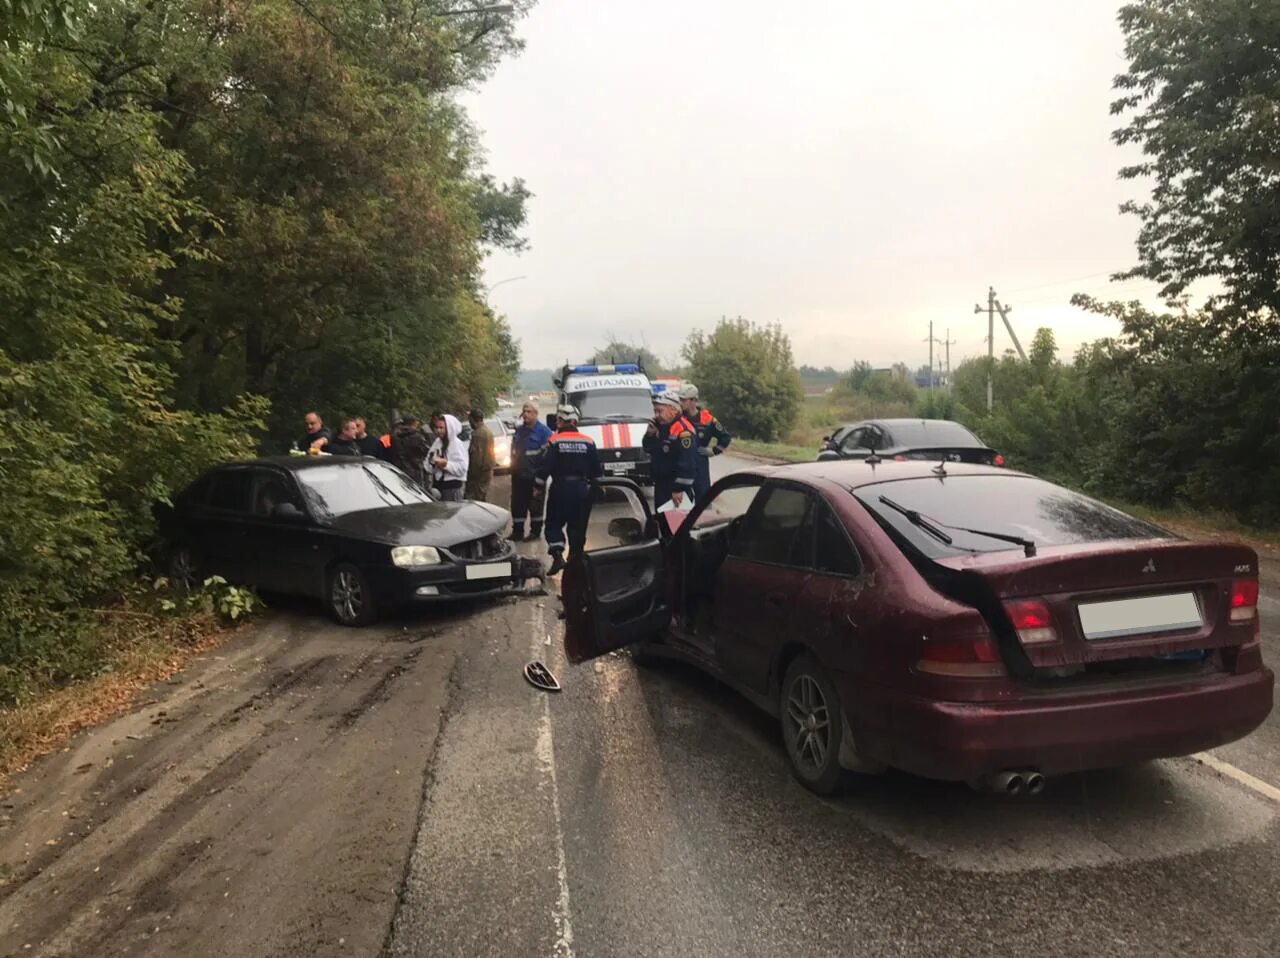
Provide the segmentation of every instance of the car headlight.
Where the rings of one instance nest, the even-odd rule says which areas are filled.
[[[436,565],[441,562],[440,554],[436,548],[425,546],[402,546],[391,548],[391,558],[394,565],[403,568],[412,568]]]

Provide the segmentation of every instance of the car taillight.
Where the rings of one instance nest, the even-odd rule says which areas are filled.
[[[1058,637],[1047,604],[1040,599],[1025,599],[1006,602],[1004,606],[1023,647],[1058,642]]]
[[[1005,458],[1000,454],[996,454],[993,462],[995,466],[999,467],[1003,467],[1005,464]]]
[[[906,457],[902,455],[895,455],[894,460],[896,462],[904,462],[908,461]]]
[[[1255,579],[1233,581],[1230,600],[1229,623],[1244,623],[1254,621],[1257,616],[1257,607],[1259,595],[1259,582]]]
[[[919,671],[936,675],[964,677],[1000,677],[1006,674],[996,644],[991,637],[976,637],[971,639],[931,641],[925,641],[917,666]]]

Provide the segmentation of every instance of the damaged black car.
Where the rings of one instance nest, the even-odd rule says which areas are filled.
[[[485,502],[439,502],[392,465],[370,458],[309,456],[268,458],[216,466],[187,487],[159,515],[169,574],[178,587],[192,588],[211,575],[271,592],[319,598],[338,622],[351,626],[369,625],[381,615],[411,604],[497,596],[518,592],[526,580],[542,575],[539,560],[516,555],[504,533],[510,518],[508,511]]]

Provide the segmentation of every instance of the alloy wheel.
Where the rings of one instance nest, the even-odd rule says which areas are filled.
[[[334,576],[331,592],[331,603],[336,616],[344,623],[355,622],[359,618],[364,607],[364,597],[362,585],[357,574],[350,569],[340,569]]]
[[[802,673],[797,675],[789,690],[786,704],[787,742],[797,767],[816,776],[822,773],[827,766],[832,740],[830,717],[827,701],[819,684],[812,676]]]

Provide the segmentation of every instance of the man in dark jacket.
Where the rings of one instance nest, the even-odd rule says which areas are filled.
[[[537,477],[540,484],[550,480],[546,525],[546,537],[552,562],[547,575],[556,575],[566,567],[565,544],[567,526],[570,557],[581,553],[585,546],[590,508],[591,481],[600,477],[602,470],[594,440],[578,431],[579,412],[573,405],[562,405],[557,412],[557,431],[548,441],[537,467]]]
[[[465,491],[465,499],[487,502],[491,482],[495,466],[494,437],[489,428],[485,425],[483,413],[477,409],[472,409],[468,417],[471,430],[469,449],[469,463]]]
[[[650,424],[643,441],[643,446],[650,458],[652,475],[654,482],[654,503],[657,508],[672,500],[676,506],[681,506],[685,497],[693,498],[697,468],[696,437],[693,425],[682,415],[680,400],[670,393],[663,393],[654,398],[655,420]]]
[[[342,422],[338,437],[328,440],[322,447],[322,451],[332,455],[358,457],[363,455],[358,441],[356,437],[356,421],[351,418],[345,418]]]
[[[312,446],[321,439],[327,441],[332,439],[332,433],[324,424],[318,412],[310,411],[304,417],[306,432],[301,442],[297,444],[296,448],[303,452],[309,452]]]
[[[414,416],[405,416],[397,424],[392,437],[391,451],[391,461],[425,490],[431,485],[426,465],[426,461],[432,440],[423,431],[421,420]]]
[[[536,483],[536,464],[538,455],[552,435],[550,428],[539,420],[537,407],[527,402],[522,409],[522,421],[515,431],[511,443],[512,481],[511,510],[513,518],[512,541],[520,541],[524,539],[526,516],[531,524],[530,540],[541,537],[543,502]]]
[[[362,417],[355,417],[355,438],[359,446],[362,455],[382,459],[387,459],[388,451],[378,439],[368,434],[366,420]]]

